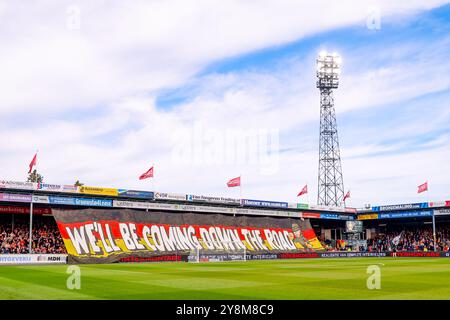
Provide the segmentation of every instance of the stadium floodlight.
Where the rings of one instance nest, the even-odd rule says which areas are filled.
[[[338,89],[342,60],[339,54],[335,52],[331,53],[322,50],[318,55],[317,60],[317,87],[320,91],[320,105],[321,109],[320,116],[320,134],[319,157],[318,198],[317,203],[320,205],[341,206],[343,201],[344,193],[344,189],[338,136],[333,94],[333,89]]]
[[[325,57],[328,53],[324,50],[322,50],[319,54],[320,57]]]
[[[329,89],[334,88],[338,88],[340,71],[342,60],[338,53],[334,52],[333,53],[329,53],[325,51],[321,51],[317,58],[317,88],[327,88]]]

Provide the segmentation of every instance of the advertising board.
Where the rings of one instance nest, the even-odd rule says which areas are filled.
[[[108,207],[112,207],[112,200],[106,199],[99,199],[81,198],[74,198],[75,202],[75,205],[84,206],[91,206]]]
[[[389,252],[322,252],[318,255],[322,258],[336,258],[361,257],[385,257],[389,256]]]
[[[13,265],[36,264],[67,264],[67,255],[63,254],[0,254],[0,265]]]
[[[319,219],[321,218],[321,214],[320,213],[306,212],[302,212],[302,217],[305,218],[312,218]]]
[[[445,253],[435,252],[397,252],[396,255],[398,257],[445,257]]]
[[[422,211],[406,211],[402,212],[384,213],[380,213],[379,215],[379,219],[403,218],[424,217],[430,217],[434,214],[432,210],[424,210]]]
[[[429,207],[445,207],[446,205],[446,201],[439,201],[435,202],[429,202]]]
[[[131,190],[125,189],[118,189],[118,197],[134,198],[141,199],[148,199],[150,200],[154,198],[154,192],[146,191]]]
[[[81,198],[69,197],[63,197],[49,196],[49,203],[53,204],[62,205],[67,205],[88,206],[113,207],[112,206],[112,200],[106,199]]]
[[[323,219],[341,220],[353,220],[355,219],[354,216],[347,215],[343,214],[335,213],[320,213],[320,218]]]
[[[39,203],[48,204],[49,202],[49,197],[47,196],[33,195],[32,198],[33,203]]]
[[[321,213],[320,216],[321,219],[331,219],[340,220],[340,216],[339,214],[327,213]]]
[[[242,204],[246,206],[268,207],[281,208],[288,208],[288,203],[286,202],[269,201],[259,200],[246,199],[242,199]]]
[[[357,220],[374,220],[379,218],[379,214],[361,214],[357,216]]]
[[[31,202],[32,197],[31,196],[31,195],[16,194],[4,193],[0,193],[0,201],[20,202]]]
[[[223,204],[228,204],[239,205],[240,203],[240,199],[224,197],[209,196],[197,195],[186,195],[186,199],[187,201],[196,202],[205,202]]]
[[[381,211],[393,211],[402,210],[415,209],[419,209],[428,208],[428,204],[427,202],[423,202],[424,203],[399,204],[395,205],[375,206],[372,207],[372,211],[378,212]]]
[[[154,197],[155,199],[166,200],[171,200],[182,201],[186,201],[186,195],[184,194],[170,193],[160,192],[156,192],[154,193]]]
[[[152,204],[147,202],[127,201],[121,200],[113,200],[113,207],[131,208],[142,209],[150,209],[152,208]]]
[[[346,208],[344,207],[327,206],[323,205],[310,205],[309,208],[311,209],[323,211],[338,212],[346,212]]]
[[[79,193],[94,195],[113,196],[118,196],[118,189],[114,188],[95,187],[89,186],[80,186],[79,189]]]
[[[65,205],[75,205],[75,198],[69,197],[63,197],[53,196],[49,196],[49,202],[50,204]]]
[[[10,189],[29,190],[37,190],[37,183],[29,182],[20,182],[14,181],[0,180],[0,188],[6,189]]]
[[[434,209],[434,213],[436,216],[445,215],[450,215],[450,208],[446,208],[448,209]]]
[[[0,205],[0,214],[4,213],[7,214],[29,214],[30,212],[30,206],[6,206]],[[37,207],[33,208],[33,214],[51,214],[51,208],[42,208]]]
[[[37,188],[37,190],[52,192],[60,192],[71,193],[75,193],[78,191],[78,187],[74,185],[66,185],[52,184],[42,183],[38,183]]]
[[[309,204],[299,203],[288,203],[288,208],[295,209],[309,209]]]

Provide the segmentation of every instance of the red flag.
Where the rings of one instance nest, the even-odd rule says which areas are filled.
[[[348,191],[344,197],[343,199],[344,203],[346,199],[349,198],[350,198],[350,191]]]
[[[304,194],[308,193],[308,189],[307,185],[305,185],[302,190],[301,190],[297,196],[300,196]]]
[[[29,165],[29,172],[27,173],[31,173],[33,168],[37,163],[37,153],[36,153],[33,158]]]
[[[139,180],[147,179],[148,178],[152,178],[153,176],[153,169],[154,171],[153,165],[149,170],[142,174],[139,178]]]
[[[423,192],[428,191],[428,183],[426,182],[418,186],[418,193],[422,193]]]
[[[234,178],[228,181],[227,184],[228,187],[236,187],[241,185],[241,178],[240,176],[235,178]]]

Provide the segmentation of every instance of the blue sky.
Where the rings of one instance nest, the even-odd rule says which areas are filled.
[[[49,183],[71,183],[77,179],[92,185],[239,197],[239,191],[223,187],[229,178],[243,174],[243,197],[295,202],[298,190],[307,182],[310,190],[309,198],[299,200],[315,203],[317,190],[319,94],[315,86],[315,57],[320,50],[338,51],[343,57],[341,82],[335,96],[345,187],[352,191],[351,206],[423,201],[425,196],[416,194],[416,187],[427,179],[430,184],[430,197],[439,200],[450,199],[450,77],[450,12],[448,1],[375,2],[370,5],[360,1],[345,0],[341,5],[326,0],[313,3],[298,1],[269,1],[259,6],[236,0],[214,6],[204,0],[193,4],[175,0],[162,3],[158,1],[114,2],[107,8],[85,1],[75,4],[80,14],[74,16],[71,3],[47,1],[45,6],[34,3],[25,10],[18,4],[8,1],[0,2],[0,35],[11,42],[1,44],[0,79],[5,94],[0,99],[0,133],[4,139],[1,143],[0,174],[3,179],[24,180],[28,163],[36,149],[40,150],[38,168]],[[232,158],[238,146],[226,144],[230,135],[245,139],[253,135],[263,140],[246,141],[246,160]],[[374,8],[380,12],[380,30],[369,29],[366,23]],[[136,177],[155,163],[155,181],[138,181]],[[265,160],[262,141],[272,137],[275,154]],[[323,4],[330,8],[329,13],[322,10]]]

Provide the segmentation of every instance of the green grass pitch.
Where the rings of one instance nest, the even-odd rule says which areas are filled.
[[[149,263],[127,264],[81,265],[81,290],[67,290],[67,265],[23,266],[0,266],[0,299],[190,299],[359,299],[450,299],[450,259],[428,258],[349,258],[345,259],[311,259],[210,263],[191,264],[187,263]],[[379,265],[381,272],[381,290],[368,290],[366,283],[368,278],[367,269],[368,265]]]

